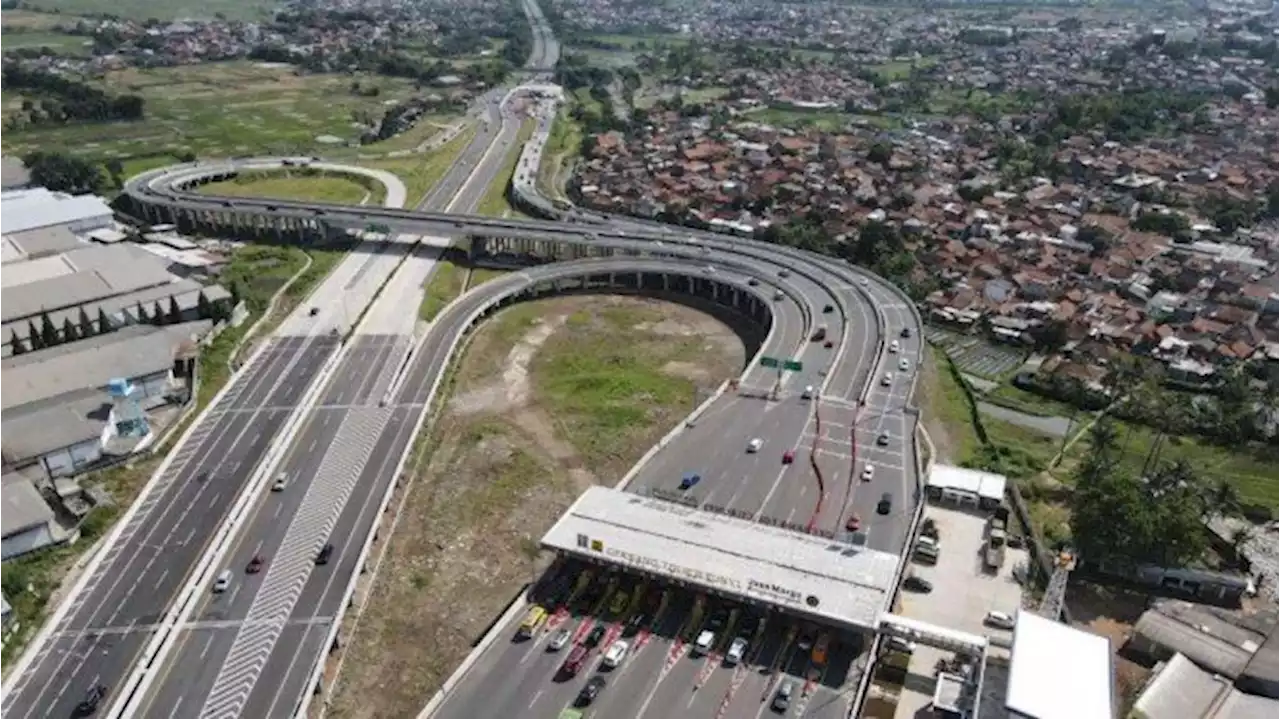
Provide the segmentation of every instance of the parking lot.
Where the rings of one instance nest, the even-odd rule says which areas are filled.
[[[534,605],[514,617],[432,716],[440,717],[565,716],[581,711],[583,716],[713,717],[772,716],[844,717],[866,661],[864,636],[859,632],[809,624],[759,605],[735,602],[626,573],[567,560],[551,570],[533,591]]]
[[[988,572],[983,565],[986,513],[930,503],[924,516],[933,519],[939,535],[937,564],[929,565],[913,561],[911,573],[933,584],[929,593],[902,591],[899,614],[943,627],[982,636],[1011,639],[1011,632],[985,625],[984,620],[991,610],[1015,615],[1021,603],[1022,587],[1013,576],[1015,567],[1025,565],[1028,556],[1025,549],[1008,549],[1002,565],[997,572]],[[949,652],[921,645],[914,648],[907,670],[907,675],[894,716],[900,719],[933,716],[929,708],[935,683],[935,669],[940,660],[951,658]],[[1006,651],[993,647],[992,654]]]

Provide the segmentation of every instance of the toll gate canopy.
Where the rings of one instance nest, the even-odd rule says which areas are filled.
[[[891,589],[899,559],[897,555],[711,513],[665,501],[602,487],[589,488],[543,537],[542,546],[592,561],[607,563],[746,601],[763,603],[826,622],[874,630]]]

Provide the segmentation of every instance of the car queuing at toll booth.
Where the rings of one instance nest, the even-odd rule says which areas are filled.
[[[756,605],[749,605],[608,568],[592,566],[574,559],[562,559],[535,592],[537,602],[529,605],[511,637],[511,642],[533,644],[533,652],[555,656],[556,662],[550,683],[578,688],[567,707],[545,706],[545,712],[530,712],[529,716],[584,712],[589,716],[608,698],[610,686],[642,652],[666,652],[665,665],[658,677],[658,684],[683,663],[689,664],[693,677],[692,692],[716,691],[720,716],[750,676],[753,692],[737,699],[767,705],[775,715],[803,715],[806,704],[821,690],[836,691],[858,678],[853,666],[864,645],[864,637],[853,631],[811,623]]]

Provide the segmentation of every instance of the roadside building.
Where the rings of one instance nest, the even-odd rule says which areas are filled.
[[[1178,654],[1204,670],[1239,684],[1240,688],[1256,694],[1276,695],[1277,679],[1276,639],[1277,615],[1275,610],[1248,615],[1223,609],[1164,599],[1143,614],[1135,626],[1127,648],[1134,653],[1167,662]]]
[[[1280,711],[1280,704],[1274,695],[1268,697],[1240,691],[1229,679],[1202,668],[1182,654],[1176,652],[1170,659],[1159,665],[1134,705],[1134,713],[1148,719],[1183,719],[1190,716],[1199,719],[1273,719]]]
[[[926,494],[931,501],[947,504],[992,509],[1001,504],[1007,483],[1007,477],[994,473],[940,464],[934,464],[926,481]]]
[[[0,504],[4,505],[0,517],[0,560],[7,560],[69,540],[73,534],[57,524],[54,512],[30,480],[22,476],[6,474],[0,481]]]
[[[103,198],[92,195],[81,195],[75,196],[50,191],[44,188],[4,191],[0,198],[0,211],[4,218],[4,229],[7,234],[55,226],[64,226],[73,232],[85,232],[114,225],[114,212]]]
[[[1112,650],[1110,639],[1028,612],[1019,612],[1016,620],[1005,701],[1005,706],[1012,719],[1112,719],[1115,714]]]

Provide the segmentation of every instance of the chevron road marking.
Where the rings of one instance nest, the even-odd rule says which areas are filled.
[[[315,553],[328,537],[391,415],[390,410],[366,408],[353,411],[348,415],[317,470],[317,476],[289,527],[283,540],[281,554],[270,564],[260,589],[216,678],[200,714],[202,719],[231,719],[238,717],[314,567]]]

